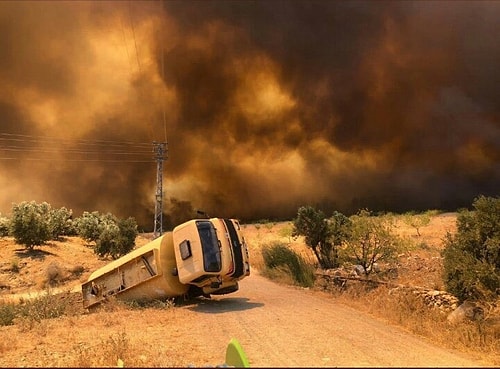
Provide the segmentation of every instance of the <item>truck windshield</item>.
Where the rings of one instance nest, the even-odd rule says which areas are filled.
[[[207,272],[219,272],[221,269],[221,258],[219,246],[217,236],[214,228],[211,222],[207,221],[197,221],[196,223],[200,237],[202,248],[204,263],[204,270]]]

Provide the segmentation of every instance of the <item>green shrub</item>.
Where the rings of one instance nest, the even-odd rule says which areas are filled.
[[[118,247],[119,229],[116,224],[105,224],[100,233],[99,237],[96,242],[95,253],[102,257],[103,257],[109,254],[114,255],[114,250]]]
[[[373,271],[374,265],[380,261],[389,262],[395,261],[398,253],[404,249],[406,243],[394,233],[394,221],[392,216],[372,216],[368,210],[360,210],[357,214],[350,217],[351,222],[350,232],[341,251],[344,260],[357,264],[362,266],[365,275],[367,276]]]
[[[135,245],[135,241],[137,234],[137,224],[133,218],[129,218],[127,219],[115,219],[115,223],[106,223],[102,230],[96,243],[96,253],[103,257],[109,254],[114,259],[126,254],[132,250]]]
[[[79,235],[87,241],[96,243],[94,249],[95,253],[102,257],[109,255],[115,259],[131,251],[134,247],[136,238],[138,233],[137,224],[134,218],[130,217],[126,219],[119,219],[115,216],[109,213],[101,215],[96,211],[90,213],[84,212],[82,216],[76,220],[76,227]]]
[[[24,202],[18,204],[14,204],[12,210],[12,218],[9,223],[10,225],[10,232],[14,237],[17,243],[22,244],[31,249],[35,246],[42,245],[50,240],[57,240],[60,236],[76,234],[72,219],[72,211],[63,207],[59,209],[52,209],[50,204],[45,202],[38,204],[34,201]],[[2,227],[0,222],[0,233]]]
[[[98,211],[89,212],[85,211],[80,218],[75,219],[75,225],[77,233],[83,239],[88,242],[93,242],[97,241],[101,232],[101,226],[104,219],[99,213]]]
[[[129,252],[134,248],[136,239],[138,234],[138,227],[136,222],[134,218],[130,217],[126,219],[118,219],[117,223],[120,232],[120,236],[119,241],[115,253],[118,256],[124,255]]]
[[[420,230],[421,228],[428,225],[430,223],[431,219],[432,213],[428,212],[420,213],[412,212],[408,212],[404,214],[403,215],[403,219],[406,225],[416,228],[415,229],[417,233],[417,236],[421,237]]]
[[[72,219],[72,210],[68,210],[66,207],[62,207],[58,209],[53,209],[50,211],[49,224],[52,239],[56,240],[62,236],[69,236],[76,235],[76,229]]]
[[[36,322],[40,322],[45,319],[56,318],[65,314],[69,302],[50,292],[50,290],[46,290],[45,292],[36,297],[24,300],[17,306],[17,316],[32,323]]]
[[[293,222],[293,229],[292,234],[294,237],[299,236],[304,236],[306,245],[312,249],[321,268],[326,269],[338,267],[338,260],[337,249],[349,233],[350,222],[348,218],[339,212],[335,212],[329,220],[321,210],[318,210],[311,206],[303,206],[298,209],[297,216]]]
[[[500,198],[479,196],[472,203],[474,210],[460,210],[457,219],[457,232],[454,236],[448,232],[445,239],[445,247],[442,253],[444,269],[444,282],[447,290],[462,301],[469,299],[473,300],[496,299],[500,293]]]
[[[14,325],[14,320],[16,317],[16,305],[11,303],[0,303],[0,326]]]
[[[49,204],[45,202],[38,204],[34,201],[26,202],[26,201],[19,204],[14,204],[12,208],[11,229],[11,233],[17,243],[24,245],[31,250],[35,246],[39,246],[51,239],[51,233],[49,225],[49,221],[51,208]]]
[[[306,263],[303,258],[292,250],[288,248],[283,244],[279,242],[275,242],[263,247],[262,251],[265,267],[270,270],[280,269],[283,270],[289,270],[291,276],[298,285],[305,287],[311,287],[314,283],[314,271],[312,266]]]
[[[10,219],[6,217],[0,215],[0,237],[6,237],[10,235]]]

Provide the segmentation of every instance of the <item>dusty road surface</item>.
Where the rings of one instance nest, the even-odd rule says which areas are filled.
[[[434,346],[417,337],[336,302],[330,295],[279,285],[253,273],[253,275],[241,282],[240,290],[235,294],[216,297],[212,300],[205,300],[196,305],[180,307],[198,312],[196,327],[200,335],[198,346],[203,347],[205,342],[226,341],[231,337],[237,338],[248,356],[251,366],[282,367],[321,366],[337,366],[428,367],[462,366],[466,367],[481,366],[485,364]]]

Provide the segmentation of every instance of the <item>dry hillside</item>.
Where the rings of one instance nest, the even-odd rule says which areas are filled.
[[[294,344],[283,342],[283,325],[286,321],[287,308],[301,316],[299,303],[292,303],[290,297],[297,293],[297,299],[315,299],[318,311],[323,304],[327,310],[346,310],[345,303],[338,304],[323,292],[287,287],[268,296],[262,294],[257,286],[267,284],[257,271],[262,266],[261,247],[276,240],[286,243],[312,261],[312,255],[300,238],[295,240],[290,237],[291,222],[268,223],[243,225],[243,233],[249,246],[254,272],[237,293],[167,309],[170,304],[147,308],[144,312],[116,303],[107,305],[97,312],[83,311],[79,287],[93,271],[110,261],[97,258],[91,247],[77,237],[70,237],[62,241],[52,242],[29,252],[9,238],[0,239],[0,300],[18,299],[22,294],[31,295],[52,285],[62,291],[75,291],[70,295],[73,308],[69,316],[37,322],[16,321],[16,325],[0,327],[0,366],[107,366],[116,364],[116,357],[123,358],[128,366],[212,366],[224,362],[224,343],[232,336],[238,336],[249,357],[251,366],[470,366],[491,365],[491,358],[471,353],[448,353],[419,341],[414,343],[415,352],[423,352],[408,359],[405,347],[394,347],[394,354],[383,354],[384,346],[368,354],[361,348],[375,343],[364,340],[359,341],[360,351],[339,351],[337,355],[327,337],[338,334],[332,330],[319,333],[323,328],[321,324],[317,325],[324,313],[318,312],[318,317],[311,321],[313,315],[304,312],[302,321],[291,318],[295,325],[286,328],[303,336],[302,340],[294,340]],[[400,220],[397,225],[397,233],[412,239],[418,247],[414,250],[400,255],[399,261],[397,283],[442,290],[440,249],[444,246],[442,240],[446,232],[455,232],[456,213],[445,213],[433,217],[430,223],[417,231]],[[350,310],[342,313],[358,317],[353,320],[346,318],[335,326],[344,324],[365,333],[368,328],[357,324],[365,324],[377,318],[365,312]],[[278,355],[272,345],[264,346],[260,334],[288,352]],[[402,338],[397,335],[407,335],[404,331],[388,333],[388,345]],[[136,243],[138,247],[148,242],[151,235],[139,235]],[[318,352],[313,355],[300,349],[309,346]],[[198,320],[200,325],[211,327],[205,333],[195,325]],[[347,339],[352,343],[358,339],[358,333]],[[214,319],[217,315],[221,319],[232,319],[230,323]],[[266,290],[271,291],[276,284],[269,284]],[[336,314],[327,319],[337,319],[340,315]],[[276,322],[275,335],[270,331]],[[362,360],[355,355],[365,355]],[[267,315],[251,315],[260,312]],[[307,300],[303,308],[308,309]],[[414,340],[409,336],[403,340]],[[395,328],[386,327],[388,332]]]

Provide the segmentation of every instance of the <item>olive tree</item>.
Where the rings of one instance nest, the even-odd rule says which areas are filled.
[[[10,224],[11,228],[11,233],[17,243],[24,245],[29,249],[33,249],[33,247],[42,245],[52,238],[49,222],[51,207],[48,203],[44,202],[39,204],[34,201],[25,201],[18,204],[13,204],[12,211],[12,215]]]
[[[79,235],[88,242],[95,242],[94,252],[102,257],[109,255],[115,259],[131,251],[135,245],[135,240],[138,233],[137,224],[134,218],[130,217],[126,219],[120,219],[110,213],[104,214],[95,211],[93,212],[84,212],[82,216],[76,219],[76,228]]]
[[[344,259],[362,266],[364,274],[367,276],[374,270],[374,265],[380,261],[390,262],[396,260],[399,250],[403,249],[403,241],[393,232],[394,224],[391,217],[377,216],[373,216],[367,209],[362,209],[356,214],[350,217],[351,223],[350,232],[349,236],[342,249]]]
[[[473,210],[462,209],[457,216],[457,231],[455,235],[447,232],[445,240],[445,247],[442,252],[443,258],[444,273],[443,277],[446,289],[462,301],[469,299],[475,300],[482,299],[496,299],[500,293],[500,198],[480,196],[473,201]]]
[[[297,216],[293,222],[293,228],[292,235],[295,237],[300,236],[304,236],[306,245],[313,250],[315,256],[321,268],[326,269],[338,267],[338,255],[337,250],[348,235],[349,234],[350,220],[340,212],[335,212],[331,218],[327,218],[324,212],[311,206],[303,206],[298,209]]]
[[[430,223],[431,219],[431,215],[429,212],[417,213],[412,211],[404,214],[403,215],[403,219],[405,224],[414,228],[415,228],[416,232],[417,232],[417,236],[421,237],[420,229],[425,226],[426,226]]]
[[[132,250],[135,245],[135,240],[138,234],[136,221],[133,218],[121,219],[114,218],[114,222],[106,222],[103,227],[96,243],[95,251],[98,255],[103,257],[109,255],[114,259],[126,254]]]
[[[75,221],[75,225],[77,233],[83,239],[88,242],[94,242],[98,240],[101,230],[102,224],[105,220],[98,211],[89,212],[85,210],[80,218],[79,216]]]
[[[72,218],[72,210],[62,207],[58,209],[51,209],[49,216],[49,227],[51,234],[51,238],[57,240],[61,236],[69,236],[77,234],[75,228]]]

